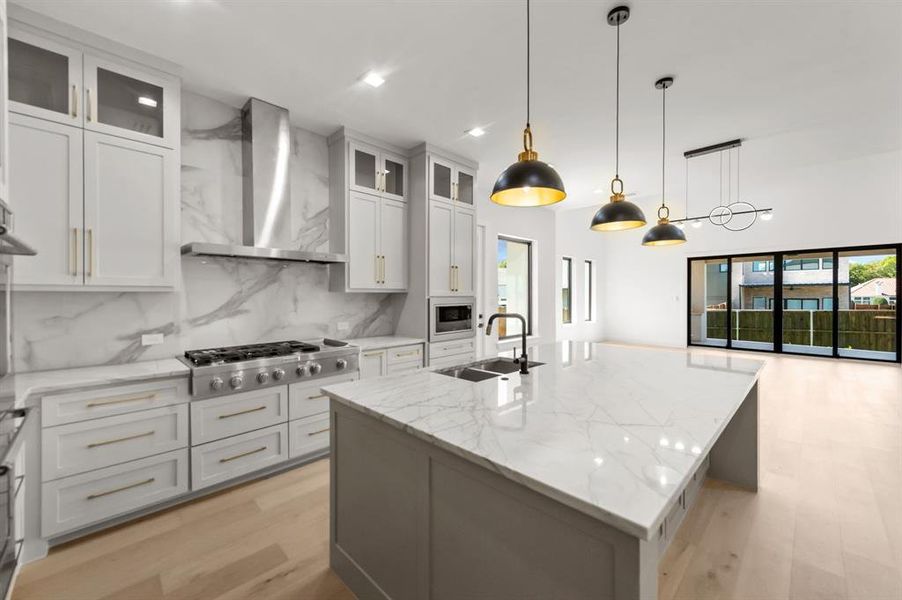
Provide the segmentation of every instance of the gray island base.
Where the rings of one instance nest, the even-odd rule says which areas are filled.
[[[512,374],[507,381],[464,382],[428,372],[329,387],[332,432],[330,566],[360,599],[640,599],[657,600],[658,561],[708,475],[753,490],[757,490],[757,378],[760,361],[706,359],[699,366],[688,353],[614,348],[598,344],[564,351],[559,344],[536,348],[549,363],[526,375]],[[617,397],[638,380],[603,384],[571,399],[567,393],[591,380],[608,378],[624,362],[658,360],[692,382],[685,397],[662,398],[654,382],[645,381],[646,393]],[[593,464],[585,469],[581,462],[590,456]],[[741,395],[717,401],[718,390],[726,396]],[[573,354],[588,358],[575,364]]]

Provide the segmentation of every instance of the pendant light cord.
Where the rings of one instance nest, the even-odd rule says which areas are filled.
[[[619,180],[619,94],[620,72],[620,23],[618,19],[616,30],[616,78],[615,125],[615,178]]]
[[[530,72],[531,68],[530,53],[530,0],[526,0],[526,10],[527,32],[526,48],[527,68],[526,80],[527,88],[527,92],[526,96],[527,100],[527,114],[526,125],[528,129],[530,126],[530,105],[531,101],[530,96]]]
[[[666,131],[666,84],[662,86],[662,208],[665,208],[665,163]]]

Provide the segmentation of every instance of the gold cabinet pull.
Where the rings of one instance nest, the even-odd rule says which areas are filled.
[[[78,116],[78,97],[77,86],[73,84],[72,87],[72,98],[71,96],[72,107],[71,116],[74,118]]]
[[[146,400],[151,400],[156,397],[156,393],[143,395],[104,400],[93,401],[86,404],[86,408],[90,408],[122,403]]]
[[[86,445],[89,449],[108,445],[155,435],[155,430],[145,432],[136,434],[119,438],[90,443]]]
[[[318,395],[312,395],[307,397],[308,400],[312,400],[328,398],[328,394],[320,394]]]
[[[313,436],[321,433],[328,432],[331,428],[327,427],[326,428],[311,432],[308,432],[307,436]]]
[[[381,254],[381,283],[385,285],[385,256]]]
[[[92,112],[91,93],[91,89],[86,87],[86,120],[90,122],[92,119]]]
[[[225,463],[245,457],[251,455],[265,451],[268,447],[264,446],[258,448],[229,457],[220,459],[219,462],[221,463]]]
[[[156,480],[152,477],[145,480],[110,490],[91,494],[87,496],[88,501],[110,495],[152,483]]]
[[[363,357],[368,358],[379,356],[383,352],[379,351],[375,351],[377,352],[364,353]]]
[[[79,228],[72,228],[72,242],[70,258],[70,270],[72,275],[75,276],[77,275],[77,258],[78,236]]]
[[[247,414],[265,410],[266,406],[262,404],[261,406],[230,413],[222,414],[218,416],[218,419],[225,419]]]
[[[414,351],[409,351],[402,353],[398,353],[397,352],[396,357],[401,357],[418,355],[419,354],[419,350],[412,350]]]
[[[89,254],[89,259],[87,269],[87,276],[90,277],[93,275],[94,269],[94,240],[93,229],[89,228],[87,231],[87,242]]]

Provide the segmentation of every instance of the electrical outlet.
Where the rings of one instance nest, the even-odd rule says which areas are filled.
[[[164,334],[160,333],[156,333],[154,334],[143,334],[141,340],[143,346],[156,345],[164,343]]]
[[[338,322],[336,325],[337,331],[341,332],[348,331],[350,327],[348,322]]]

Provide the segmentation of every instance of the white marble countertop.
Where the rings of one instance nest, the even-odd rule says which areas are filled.
[[[377,349],[384,349],[416,344],[425,344],[425,339],[391,335],[385,336],[377,336],[356,338],[345,340],[349,343],[360,347],[362,351]]]
[[[694,473],[756,381],[764,361],[679,350],[654,349],[574,342],[541,345],[529,350],[530,360],[545,362],[523,377],[519,373],[474,383],[427,371],[362,380],[323,388],[333,399],[377,418],[638,537],[650,539],[690,476]]]
[[[117,365],[110,365],[30,372],[13,374],[0,381],[0,396],[13,401],[14,406],[22,406],[32,396],[62,391],[70,391],[108,384],[114,384],[182,376],[188,377],[189,368],[176,358],[142,361]]]

